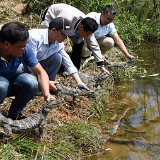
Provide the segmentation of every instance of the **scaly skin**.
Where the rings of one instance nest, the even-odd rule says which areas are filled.
[[[99,84],[105,80],[112,75],[112,71],[108,76],[108,74],[104,72],[99,74],[100,75],[94,76],[81,72],[78,73],[80,78],[87,83],[92,87],[93,87]],[[68,72],[63,72],[62,76],[63,75],[65,77],[69,76]],[[90,92],[85,92],[88,93]],[[64,91],[65,93],[65,90]],[[62,92],[63,94],[63,91]]]
[[[24,119],[20,120],[13,120],[9,118],[4,117],[1,113],[0,116],[0,126],[4,128],[4,131],[0,131],[0,136],[9,137],[13,134],[11,133],[25,133],[34,130],[34,129],[39,127],[40,137],[43,137],[43,127],[45,123],[46,118],[49,112],[54,108],[60,103],[64,100],[60,99],[52,99],[52,100],[48,102],[44,102],[41,106],[39,110],[39,111]]]
[[[91,97],[99,94],[93,90],[90,90],[88,91],[84,89],[82,90],[75,88],[66,87],[66,86],[59,84],[55,84],[55,85],[57,88],[59,92],[58,91],[58,96],[60,96],[62,94],[66,94],[70,95],[74,97],[79,96],[91,96]]]

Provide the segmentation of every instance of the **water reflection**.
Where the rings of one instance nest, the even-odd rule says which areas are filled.
[[[136,125],[143,125],[143,124],[145,121],[150,122],[148,121],[153,120],[160,116],[160,112],[159,108],[160,104],[160,88],[158,84],[157,84],[155,80],[154,83],[146,83],[143,81],[132,84],[129,84],[130,87],[126,92],[126,96],[129,97],[130,100],[136,102],[136,104],[135,113],[129,116],[129,118],[131,121],[131,126],[136,127]],[[135,121],[133,118],[134,117],[136,118],[138,116],[139,116],[138,120]]]
[[[160,160],[160,86],[160,49],[159,44],[147,44],[146,46],[142,46],[142,48],[138,48],[135,52],[139,58],[139,62],[137,61],[136,65],[139,67],[144,68],[147,72],[145,76],[137,75],[135,77],[135,81],[125,82],[120,85],[122,86],[117,86],[117,90],[122,95],[118,97],[127,100],[129,104],[134,104],[133,108],[129,108],[123,117],[115,124],[116,126],[112,136],[115,141],[107,142],[100,154],[89,157],[88,159],[105,160],[120,160],[124,159],[129,160]]]

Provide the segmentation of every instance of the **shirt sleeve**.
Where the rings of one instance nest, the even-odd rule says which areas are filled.
[[[94,34],[91,35],[86,38],[88,39],[86,39],[90,48],[93,53],[95,60],[97,64],[97,67],[103,67],[104,66],[104,62],[102,58],[101,51],[98,43],[94,35]]]
[[[37,47],[38,46],[38,41],[35,40],[35,38],[32,37],[34,35],[34,33],[32,34],[32,30],[29,31],[29,38],[28,38],[28,41],[31,47],[32,46],[32,49],[34,53],[36,58],[37,57],[38,49],[37,49],[38,47]],[[33,35],[31,36],[31,35]]]
[[[33,67],[37,65],[38,63],[38,59],[36,58],[34,53],[30,45],[28,44],[27,43],[26,49],[25,53],[26,51],[26,57],[24,61],[29,67]]]
[[[78,71],[76,67],[74,65],[69,56],[64,49],[64,47],[60,46],[62,47],[60,51],[59,52],[59,53],[62,57],[62,61],[67,70],[69,74],[69,75],[74,73],[78,73]]]
[[[110,23],[110,34],[113,35],[117,33],[117,31],[115,27],[114,23]]]

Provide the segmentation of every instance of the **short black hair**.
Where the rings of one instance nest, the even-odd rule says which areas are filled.
[[[84,31],[87,31],[85,32],[90,31],[94,33],[98,28],[98,25],[96,21],[92,18],[88,17],[84,18],[81,22],[81,26],[82,24],[84,28]]]
[[[115,15],[116,15],[116,9],[111,5],[107,5],[103,8],[103,12],[104,14],[110,12],[110,14]]]
[[[6,24],[1,28],[0,35],[0,39],[2,43],[6,41],[10,42],[13,46],[13,44],[18,42],[19,41],[24,41],[28,39],[29,35],[28,30],[22,23],[18,22],[10,22]]]

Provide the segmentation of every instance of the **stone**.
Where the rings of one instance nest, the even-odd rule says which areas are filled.
[[[24,14],[28,11],[26,11],[27,7],[27,4],[21,4],[23,3],[19,4],[12,8],[12,10],[18,14]]]

